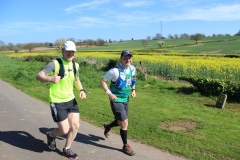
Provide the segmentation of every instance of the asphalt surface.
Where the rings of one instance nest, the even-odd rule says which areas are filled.
[[[0,159],[9,160],[30,160],[34,159],[37,160],[64,160],[69,159],[62,156],[61,153],[65,143],[65,137],[60,137],[56,140],[57,146],[57,150],[51,151],[47,146],[45,133],[58,126],[54,123],[50,114],[49,105],[27,95],[4,81],[0,80]],[[109,138],[105,138],[103,134],[103,128],[100,128],[80,120],[81,125],[77,135],[72,145],[71,149],[78,154],[80,160],[111,160],[115,159],[128,160],[186,160],[185,158],[173,155],[167,152],[162,151],[146,145],[128,140],[133,149],[137,154],[133,156],[128,156],[121,152],[122,142],[119,135],[111,133]]]

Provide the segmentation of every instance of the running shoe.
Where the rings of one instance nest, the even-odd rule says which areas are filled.
[[[56,145],[55,138],[50,136],[50,132],[48,132],[46,133],[47,139],[47,143],[48,147],[52,150],[55,150],[56,149]]]
[[[72,160],[76,160],[78,157],[78,155],[72,151],[73,150],[63,148],[63,156],[67,157]]]
[[[122,151],[126,154],[130,156],[132,156],[136,154],[131,148],[130,145],[127,144],[123,146]]]
[[[104,124],[104,134],[107,139],[109,137],[109,133],[111,129],[110,128],[108,124]]]

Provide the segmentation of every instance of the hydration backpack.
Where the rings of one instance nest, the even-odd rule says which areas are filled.
[[[64,78],[65,74],[65,69],[61,58],[56,58],[56,59],[58,62],[60,67],[58,76],[62,77],[61,78],[61,79]],[[72,59],[73,68],[74,76],[76,76],[76,68],[75,63]]]

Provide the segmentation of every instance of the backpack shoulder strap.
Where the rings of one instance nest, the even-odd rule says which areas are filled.
[[[65,71],[63,63],[61,59],[62,58],[56,58],[56,59],[58,62],[60,67],[58,76],[62,77],[60,78],[62,79],[64,77]]]
[[[74,75],[76,78],[76,65],[74,61],[75,60],[72,60],[73,68]]]

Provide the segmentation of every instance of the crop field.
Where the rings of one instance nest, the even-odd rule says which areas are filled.
[[[240,58],[228,58],[221,56],[195,55],[189,56],[165,55],[153,53],[149,53],[142,55],[142,52],[133,52],[134,57],[133,62],[134,65],[140,67],[140,60],[143,67],[146,68],[146,72],[148,72],[148,74],[167,77],[171,79],[177,80],[181,76],[195,76],[207,78],[234,81],[240,81]],[[119,52],[76,52],[76,59],[90,59],[96,61],[94,62],[101,61],[106,61],[109,59],[119,59]],[[9,56],[14,57],[22,57],[42,55],[55,56],[61,55],[55,52],[51,51],[52,52],[45,53],[35,52],[33,53],[9,54]]]

